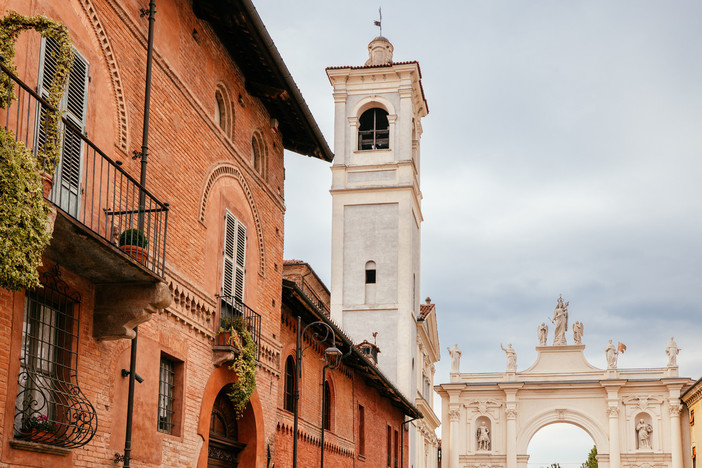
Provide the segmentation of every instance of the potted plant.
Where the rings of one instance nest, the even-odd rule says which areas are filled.
[[[140,263],[145,264],[148,258],[148,252],[146,249],[148,242],[144,234],[141,230],[132,228],[123,231],[118,240],[119,248]]]
[[[241,333],[244,328],[244,321],[242,316],[237,315],[232,317],[227,316],[220,319],[220,327],[218,332],[217,345],[235,346],[235,342],[240,345],[242,340]]]
[[[58,428],[57,424],[49,420],[46,415],[40,415],[36,416],[33,416],[28,419],[23,427],[23,435],[35,442],[45,442],[54,438]]]

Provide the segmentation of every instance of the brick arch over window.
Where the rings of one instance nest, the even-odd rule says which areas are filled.
[[[253,215],[256,233],[258,239],[260,268],[258,273],[265,278],[265,257],[262,226],[258,210],[255,201],[249,188],[240,170],[231,164],[226,162],[222,162],[215,165],[209,173],[206,179],[202,193],[200,207],[199,220],[203,225],[205,222],[205,214],[210,193],[212,188],[219,179],[225,177],[233,178],[239,182],[244,191]]]
[[[79,0],[80,3],[97,37],[109,74],[112,85],[115,101],[116,111],[117,131],[116,140],[118,148],[126,153],[128,146],[128,124],[125,98],[119,68],[109,39],[98,17],[97,12],[91,0]]]

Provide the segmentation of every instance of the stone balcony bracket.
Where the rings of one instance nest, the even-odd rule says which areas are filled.
[[[168,307],[172,301],[172,296],[165,281],[154,283],[118,283],[97,285],[95,295],[94,319],[93,336],[98,340],[132,339],[137,335],[132,328],[149,320],[155,311]]]

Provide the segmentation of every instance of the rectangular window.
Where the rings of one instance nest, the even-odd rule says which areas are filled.
[[[362,405],[358,405],[359,419],[358,427],[359,435],[358,433],[359,447],[359,455],[365,456],[365,419],[364,408]]]
[[[220,318],[220,325],[226,327],[223,323],[242,316],[241,305],[244,299],[246,243],[246,227],[227,209],[225,213],[224,234],[223,259],[222,292]]]
[[[690,412],[690,425],[693,426],[694,424],[694,409],[691,409]]]
[[[58,166],[51,195],[51,200],[72,216],[77,217],[79,211],[81,180],[83,143],[79,133],[61,123],[59,131],[63,132],[60,162]],[[89,63],[83,56],[74,49],[74,57],[69,76],[67,87],[59,107],[62,115],[83,133],[85,129],[87,104],[87,96],[89,73]],[[41,97],[46,99],[50,88],[53,82],[58,64],[56,58],[59,52],[59,45],[57,41],[51,38],[44,38],[42,42],[38,91]],[[43,118],[47,111],[40,108],[37,114],[37,127],[35,148],[43,148],[46,143],[47,136]]]
[[[22,347],[20,351],[20,372],[18,378],[18,391],[14,419],[15,439],[23,439],[43,444],[72,448],[79,447],[90,441],[97,427],[97,414],[78,386],[77,371],[77,356],[80,304],[81,299],[79,293],[71,293],[67,285],[59,277],[57,269],[41,275],[42,287],[26,293],[26,306],[22,330]]]
[[[397,430],[395,430],[394,433],[394,468],[398,468],[399,466],[399,434]]]
[[[387,438],[386,442],[387,442],[386,448],[387,456],[387,466],[391,468],[392,452],[392,429],[389,425],[387,428]]]
[[[174,391],[175,363],[171,360],[162,356],[160,362],[159,386],[158,421],[157,429],[161,432],[171,434],[173,426],[174,402]]]

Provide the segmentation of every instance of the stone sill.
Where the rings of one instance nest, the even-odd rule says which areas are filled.
[[[15,449],[36,452],[45,453],[63,456],[67,456],[71,453],[71,449],[57,446],[39,443],[14,439],[9,441],[10,446]]]

